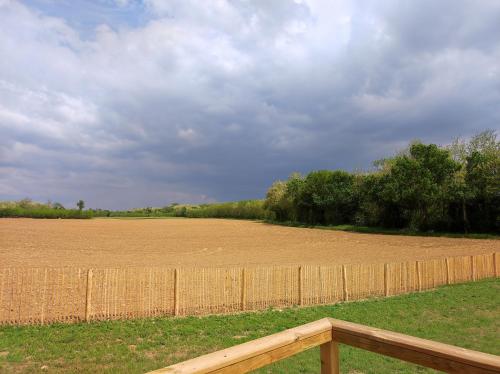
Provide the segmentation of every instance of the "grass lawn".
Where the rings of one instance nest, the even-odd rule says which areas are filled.
[[[326,306],[302,308],[225,316],[147,319],[131,321],[118,321],[87,324],[16,327],[0,327],[0,373],[44,371],[50,372],[142,372],[158,368],[193,357],[277,332],[328,316],[354,322],[365,324],[494,354],[500,355],[500,279],[444,287],[423,293]],[[343,373],[421,373],[429,370],[354,348],[341,346],[341,368]],[[319,347],[259,370],[263,373],[319,373]]]

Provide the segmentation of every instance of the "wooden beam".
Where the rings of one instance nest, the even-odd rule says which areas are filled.
[[[449,373],[500,373],[500,357],[432,341],[370,327],[333,319],[330,319],[332,326],[332,339],[337,342],[396,358]]]
[[[327,342],[331,342],[331,331],[325,331],[325,332],[315,335],[264,353],[214,371],[209,372],[215,374],[225,374],[246,373],[271,364],[275,362],[289,357],[319,345],[322,346]],[[332,374],[330,372],[320,373],[323,374]]]
[[[339,350],[338,343],[332,341],[322,344],[320,347],[321,371],[321,374],[340,374],[340,367]]]
[[[151,372],[156,374],[165,373],[174,373],[178,374],[187,373],[242,373],[253,370],[271,363],[285,358],[310,348],[324,344],[332,340],[332,332],[330,320],[326,318],[275,334],[202,356]]]

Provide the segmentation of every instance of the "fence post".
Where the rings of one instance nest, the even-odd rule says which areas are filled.
[[[243,268],[241,272],[241,310],[244,311],[246,307],[246,275],[245,268]]]
[[[175,268],[177,269],[174,269],[174,316],[178,316],[179,314],[179,269]]]
[[[321,374],[340,374],[340,367],[339,352],[338,343],[334,342],[335,341],[331,341],[320,345],[321,372]]]
[[[89,322],[91,317],[91,307],[92,287],[92,283],[93,271],[92,269],[88,269],[87,274],[87,284],[86,299],[85,320],[87,322]]]
[[[298,287],[299,305],[302,306],[303,304],[303,270],[302,266],[299,266],[298,269]]]
[[[447,257],[445,258],[446,272],[446,284],[449,285],[451,283],[450,270],[449,258]]]
[[[493,254],[493,260],[494,272],[494,276],[496,277],[500,276],[498,274],[497,257],[497,253],[495,251]]]
[[[349,296],[347,286],[346,267],[345,265],[342,265],[342,271],[343,289],[343,297],[344,301],[348,301],[349,300]]]
[[[476,280],[476,278],[475,260],[473,255],[470,256],[471,266],[471,280],[474,281]]]
[[[386,262],[384,265],[384,294],[385,296],[389,296],[389,282],[388,269],[388,265]]]
[[[418,291],[420,291],[422,290],[421,267],[420,261],[416,261],[417,279],[418,287]]]
[[[47,275],[48,270],[46,267],[44,270],[44,281],[42,295],[41,316],[40,321],[43,326],[45,319],[45,305],[46,301],[47,281]]]

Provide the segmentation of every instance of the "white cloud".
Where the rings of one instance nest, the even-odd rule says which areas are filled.
[[[395,1],[212,1],[206,2],[145,0],[143,14],[137,14],[139,4],[129,0],[116,0],[117,12],[131,19],[130,25],[102,23],[90,33],[79,30],[77,24],[46,10],[42,2],[29,6],[14,1],[0,0],[0,168],[13,176],[0,178],[0,194],[11,197],[20,185],[39,187],[39,195],[54,199],[60,194],[71,197],[71,187],[86,185],[98,205],[119,206],[126,198],[142,202],[132,187],[163,202],[163,196],[202,200],[261,196],[271,179],[284,177],[292,171],[329,167],[362,167],[392,146],[417,136],[436,141],[499,125],[498,95],[500,48],[496,36],[500,31],[498,3],[486,0],[479,5],[466,0],[438,3],[427,0],[402,7]],[[434,27],[423,30],[419,25],[425,25],[431,13]],[[69,177],[72,183],[58,188],[56,181]],[[34,193],[35,188],[23,187],[18,196]],[[370,146],[374,139],[386,141],[377,148]],[[111,202],[105,199],[107,188],[114,191]],[[51,183],[38,183],[43,176],[42,169]]]
[[[188,129],[182,129],[178,130],[177,135],[179,139],[189,142],[195,142],[198,137],[198,135],[196,131],[190,128],[186,128]]]

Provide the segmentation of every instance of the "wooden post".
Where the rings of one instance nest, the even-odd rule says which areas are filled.
[[[174,316],[178,316],[179,314],[179,269],[174,269]]]
[[[476,280],[476,275],[475,260],[473,255],[470,256],[471,266],[471,280],[474,281]]]
[[[302,266],[299,266],[298,269],[298,287],[299,301],[299,305],[302,306],[303,304],[303,270]]]
[[[450,273],[450,269],[449,258],[447,257],[445,258],[446,270],[446,284],[449,285],[450,285],[451,281]]]
[[[45,319],[45,309],[46,299],[47,283],[47,279],[48,273],[47,275],[48,270],[49,269],[45,268],[44,273],[44,279],[42,295],[41,308],[41,316],[40,321],[43,326]]]
[[[321,374],[340,374],[340,369],[339,350],[338,343],[334,342],[335,341],[331,341],[320,345],[321,372]]]
[[[343,297],[344,301],[348,301],[349,300],[349,296],[347,286],[346,267],[344,264],[342,267],[342,271],[343,289]]]
[[[496,277],[500,276],[499,275],[497,263],[497,253],[495,253],[497,252],[493,253],[493,259],[494,275]]]
[[[241,310],[244,311],[246,307],[246,275],[245,268],[243,268],[241,272]]]
[[[389,296],[389,282],[388,269],[388,265],[386,262],[384,265],[384,294],[385,296]]]
[[[93,273],[92,269],[88,269],[87,274],[87,286],[86,299],[85,320],[87,322],[89,322],[91,317],[91,307],[92,287],[92,279]]]
[[[416,261],[417,280],[418,287],[418,291],[421,291],[422,289],[422,282],[420,261]]]

